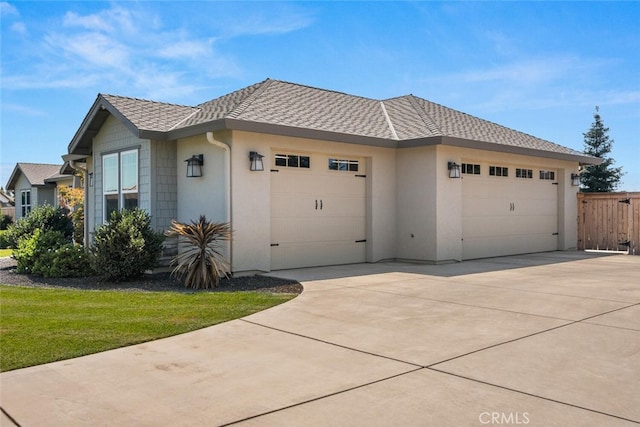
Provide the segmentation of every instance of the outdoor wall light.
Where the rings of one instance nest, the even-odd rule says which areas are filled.
[[[454,162],[448,162],[449,178],[460,178],[460,165]]]
[[[571,185],[574,186],[579,186],[580,184],[580,175],[575,173],[572,173],[571,176]]]
[[[89,181],[89,187],[93,187],[93,173],[89,173],[88,175]]]
[[[198,155],[194,155],[190,158],[186,160],[187,164],[187,168],[186,177],[202,177],[202,166],[204,162],[203,159],[203,153]]]
[[[251,151],[249,154],[250,164],[250,171],[262,171],[264,170],[263,161],[264,160],[262,160],[264,156],[255,151]]]

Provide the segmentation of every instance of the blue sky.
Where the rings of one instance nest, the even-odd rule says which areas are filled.
[[[596,104],[614,142],[612,156],[625,172],[620,190],[640,192],[640,2],[172,2],[32,2],[1,2],[1,186],[5,186],[16,162],[62,163],[60,158],[99,92],[191,105],[200,103],[263,80],[268,77],[377,99],[412,94],[578,150],[583,150],[583,133],[590,129]]]

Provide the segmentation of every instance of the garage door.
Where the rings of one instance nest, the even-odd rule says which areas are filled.
[[[463,259],[469,259],[557,250],[558,246],[558,187],[555,177],[556,172],[504,167],[491,167],[492,176],[488,175],[489,170],[482,170],[486,175],[463,175],[462,252]]]
[[[365,187],[366,183],[363,159],[343,156],[303,155],[285,153],[275,155],[275,165],[271,173],[271,237],[271,270],[364,262],[366,258],[366,212]]]

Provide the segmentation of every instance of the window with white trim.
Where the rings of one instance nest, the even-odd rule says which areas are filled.
[[[31,211],[31,190],[22,190],[21,193],[21,216],[24,217],[28,215]]]
[[[461,166],[461,173],[464,174],[480,175],[481,173],[481,168],[479,164],[462,163]]]
[[[283,167],[306,168],[310,168],[310,157],[308,156],[287,154],[275,154],[275,166]]]
[[[521,178],[532,179],[533,177],[533,170],[531,169],[526,169],[516,168],[516,178]]]
[[[540,173],[539,178],[542,180],[555,180],[555,172],[553,171],[540,170]]]
[[[328,163],[328,169],[338,171],[346,171],[357,172],[359,169],[359,160],[353,160],[339,159],[329,158]]]
[[[493,166],[489,166],[489,175],[491,176],[495,176],[508,177],[508,167]]]
[[[104,205],[104,221],[108,220],[112,212],[123,209],[133,209],[138,207],[138,150],[138,149],[109,154],[103,156],[103,183]]]

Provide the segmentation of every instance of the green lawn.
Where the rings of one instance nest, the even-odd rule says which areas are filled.
[[[71,358],[187,332],[248,315],[287,301],[296,296],[291,294],[272,294],[253,292],[200,292],[190,293],[168,292],[132,292],[69,290],[30,288],[0,285],[0,372]]]

